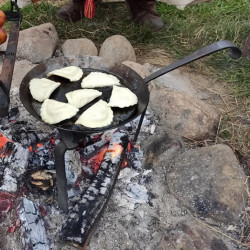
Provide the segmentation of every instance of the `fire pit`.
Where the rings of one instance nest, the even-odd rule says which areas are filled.
[[[105,207],[111,194],[128,147],[130,147],[128,134],[124,131],[123,126],[139,117],[141,117],[136,128],[133,141],[135,142],[139,134],[149,100],[149,92],[146,84],[156,78],[188,63],[220,50],[230,48],[230,55],[235,59],[240,58],[240,50],[228,41],[221,41],[204,48],[166,67],[143,79],[128,67],[107,62],[97,57],[68,58],[64,57],[53,59],[39,65],[29,72],[22,81],[20,88],[20,98],[27,111],[42,123],[39,113],[39,108],[32,100],[29,90],[29,83],[31,79],[44,77],[49,71],[70,65],[74,65],[88,71],[98,71],[110,73],[121,79],[122,85],[126,86],[136,94],[140,101],[133,112],[125,112],[117,122],[108,127],[97,129],[84,129],[66,124],[51,126],[59,132],[48,136],[45,141],[39,141],[36,133],[28,135],[28,140],[24,147],[19,147],[6,136],[2,135],[0,145],[2,165],[14,161],[19,165],[19,173],[23,176],[29,156],[33,155],[32,162],[37,156],[39,163],[29,163],[29,187],[35,187],[49,193],[53,190],[54,183],[56,183],[59,206],[62,211],[68,214],[61,233],[62,238],[86,246],[89,238],[96,222]],[[94,157],[94,162],[99,162],[89,172],[95,173],[89,182],[89,186],[85,188],[79,188],[78,195],[70,196],[68,191],[67,172],[65,158],[65,152],[72,149],[77,149],[80,153],[79,162],[82,156],[85,162]],[[47,239],[44,235],[44,225],[39,216],[38,209],[43,210],[24,198],[19,207],[19,217],[24,228],[23,235],[29,231],[41,230],[41,238],[37,238],[35,243],[32,235],[26,239],[25,244],[28,250],[29,246],[43,244],[49,246]],[[11,46],[7,47],[3,69],[1,74],[0,97],[3,96],[1,105],[0,116],[4,117],[8,114],[9,94],[14,64],[19,27],[21,19],[20,15],[16,25],[15,43],[14,51],[8,51]],[[17,188],[16,178],[8,174],[8,168],[4,168],[4,186],[11,182],[12,188]],[[5,200],[14,200],[15,197],[8,197],[3,194],[3,211],[7,211],[12,205]],[[107,139],[101,141],[104,131],[117,130]],[[19,134],[32,132],[27,128],[22,130],[24,123],[13,133]],[[71,182],[77,187],[81,181],[79,178]],[[8,118],[15,117],[15,110],[11,110]],[[36,229],[31,227],[32,221],[38,221]],[[77,170],[86,174],[87,170],[81,168]],[[30,213],[34,214],[32,220],[26,215]],[[78,164],[75,160],[72,166],[77,168]],[[51,97],[55,99],[60,98],[61,94]],[[5,131],[9,131],[11,126],[6,125]],[[99,150],[103,156],[98,160]],[[25,194],[28,190],[24,189],[19,191]],[[11,62],[11,70],[6,66]],[[64,89],[64,93],[69,92],[69,89]],[[10,36],[9,45],[13,41]],[[52,176],[56,171],[56,179]],[[46,171],[41,167],[46,165]],[[17,222],[13,227],[19,227]]]

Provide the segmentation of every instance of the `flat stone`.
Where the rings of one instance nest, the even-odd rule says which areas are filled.
[[[56,30],[52,23],[46,23],[41,25],[29,28],[20,32],[19,37],[17,53],[17,58],[26,59],[34,63],[39,63],[44,61],[50,58],[53,54],[59,41],[58,35]]]
[[[230,147],[222,144],[207,147],[188,150],[185,152],[175,157],[171,165],[171,168],[166,176],[166,181],[170,191],[179,201],[182,205],[201,217],[208,218],[220,223],[227,224],[238,221],[241,213],[244,209],[247,196],[244,183],[246,178],[243,170],[239,164],[234,153]]]
[[[159,88],[163,88],[164,87],[175,90],[185,92],[191,94],[197,94],[197,91],[192,84],[192,81],[189,74],[183,72],[179,69],[176,69],[166,74],[161,76],[156,79],[155,80],[153,85]],[[154,72],[160,69],[158,68],[157,68],[152,71]]]
[[[238,247],[233,245],[229,240],[219,234],[214,232],[203,224],[195,220],[189,219],[179,223],[175,229],[167,233],[162,239],[157,249],[174,249],[191,250],[189,249],[196,250],[229,250],[238,249]]]
[[[136,62],[136,59],[135,52],[130,42],[124,36],[120,35],[115,35],[106,39],[102,45],[99,52],[99,56],[113,61],[117,63],[121,63],[125,61],[129,61]]]
[[[159,89],[158,90],[152,89],[150,95],[150,99],[149,106],[158,117],[164,130],[171,129],[175,130],[178,135],[195,140],[199,140],[209,138],[215,134],[220,115],[212,106],[198,99],[194,96],[186,93],[173,90]]]
[[[98,51],[95,45],[91,40],[84,38],[80,38],[78,39],[70,39],[65,41],[62,46],[62,50],[64,55],[67,56],[78,56],[85,55],[96,56],[98,55]]]

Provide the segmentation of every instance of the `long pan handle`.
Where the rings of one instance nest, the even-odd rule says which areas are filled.
[[[179,60],[169,65],[164,67],[159,70],[148,76],[143,80],[147,83],[148,83],[152,80],[157,78],[171,71],[187,64],[201,58],[209,55],[215,52],[226,49],[231,49],[228,51],[229,57],[230,55],[233,59],[237,59],[241,57],[241,50],[231,42],[227,40],[223,40],[214,43],[203,48]]]

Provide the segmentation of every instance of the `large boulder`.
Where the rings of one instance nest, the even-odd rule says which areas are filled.
[[[17,87],[19,88],[20,85],[22,80],[27,73],[33,68],[37,65],[36,64],[32,64],[30,61],[24,60],[16,60],[15,63],[14,71],[12,80],[12,84],[11,86],[12,88]]]
[[[64,42],[62,46],[62,50],[64,55],[67,56],[71,56],[73,55],[78,56],[85,55],[96,56],[98,55],[98,51],[95,45],[91,40],[84,38],[80,38],[78,39],[69,39]]]
[[[185,152],[175,157],[166,176],[166,181],[170,191],[179,201],[182,205],[201,217],[206,218],[215,222],[229,225],[233,221],[239,221],[239,216],[244,209],[247,196],[244,183],[246,178],[243,170],[239,164],[234,153],[230,147],[222,144],[207,147],[188,150]]]
[[[172,129],[176,131],[179,135],[184,137],[196,140],[200,140],[208,138],[215,133],[220,116],[219,112],[215,110],[212,106],[202,101],[195,98],[195,96],[186,93],[173,90],[159,89],[160,90],[153,89],[150,94],[150,107],[158,117],[159,116],[162,127],[168,129]]]
[[[99,56],[108,59],[108,60],[112,60],[117,63],[121,63],[125,61],[131,61],[136,62],[136,58],[134,49],[130,43],[124,36],[120,35],[115,35],[106,39],[102,45],[99,52]]]
[[[57,32],[52,23],[46,23],[41,25],[29,28],[20,32],[19,37],[17,53],[17,58],[26,59],[34,63],[39,63],[44,61],[50,58],[53,54],[58,44],[59,40]]]
[[[200,222],[197,220],[188,219],[179,223],[176,228],[167,233],[162,239],[157,249],[162,249],[195,250],[229,250],[238,249],[238,247],[233,245],[226,237],[223,237],[219,234],[212,230],[208,227],[206,227],[204,223]]]

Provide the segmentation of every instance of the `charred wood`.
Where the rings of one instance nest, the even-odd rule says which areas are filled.
[[[78,204],[73,207],[69,214],[66,222],[62,229],[62,238],[65,240],[72,241],[82,246],[86,246],[88,242],[90,236],[98,219],[101,215],[108,201],[111,194],[121,167],[126,150],[128,142],[128,135],[124,132],[118,131],[113,134],[108,149],[97,173],[93,181],[82,197]]]
[[[108,141],[104,140],[101,140],[93,144],[88,146],[81,150],[79,152],[83,158],[84,160],[88,160],[92,157],[98,152],[106,145],[108,144]]]

